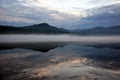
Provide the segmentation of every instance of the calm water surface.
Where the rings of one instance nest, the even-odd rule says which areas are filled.
[[[0,35],[0,78],[3,80],[120,80],[120,36],[85,36],[65,35]]]

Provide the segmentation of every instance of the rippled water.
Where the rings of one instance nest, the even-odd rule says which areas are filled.
[[[2,80],[120,80],[120,49],[119,42],[120,44],[119,36],[108,36],[104,37],[100,36],[97,37],[93,36],[92,37],[88,36],[74,36],[65,35],[61,35],[54,37],[51,35],[42,36],[40,35],[33,36],[29,35],[23,35],[16,36],[10,35],[2,36],[4,35],[0,36],[0,64],[0,76]],[[64,37],[66,36],[72,37],[73,38]],[[31,37],[29,40],[27,37]],[[31,40],[32,37],[34,39],[32,40]],[[64,38],[66,39],[64,41],[63,37]]]

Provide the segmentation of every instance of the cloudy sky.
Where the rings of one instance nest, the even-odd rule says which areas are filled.
[[[3,25],[23,26],[27,25],[43,23],[47,23],[54,26],[59,27],[61,27],[69,29],[88,28],[99,26],[107,26],[120,25],[120,0],[82,0],[0,0],[0,24]]]

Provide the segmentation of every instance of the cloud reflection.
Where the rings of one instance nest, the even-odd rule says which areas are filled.
[[[108,49],[99,49],[91,47],[83,46],[66,46],[64,47],[58,48],[45,53],[40,52],[36,51],[29,50],[23,49],[16,49],[4,50],[0,51],[0,59],[1,57],[0,64],[1,72],[7,72],[9,73],[0,73],[0,75],[2,75],[4,74],[3,79],[4,80],[12,80],[17,79],[34,80],[94,80],[98,79],[103,80],[119,80],[120,78],[120,71],[119,69],[120,67],[117,68],[116,64],[118,64],[119,63],[113,64],[111,63],[116,62],[118,62],[113,59],[114,60],[109,60],[105,61],[97,59],[94,58],[94,55],[97,54],[105,59],[108,57],[103,57],[104,52],[107,52],[106,55],[109,56],[107,53],[108,53],[111,55],[113,52],[115,57],[115,55],[117,56],[117,54],[114,54],[118,52],[116,50]],[[112,64],[112,66],[110,67],[116,67],[116,69],[114,68],[108,68],[108,64]],[[101,55],[98,54],[101,53]],[[8,64],[11,63],[10,65]],[[119,52],[119,49],[118,51]],[[90,57],[91,56],[93,57]],[[9,77],[6,77],[7,76]]]

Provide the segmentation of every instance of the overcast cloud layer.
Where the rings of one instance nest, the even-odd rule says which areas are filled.
[[[99,26],[107,26],[120,25],[120,0],[99,0],[101,1],[95,0],[87,0],[83,1],[79,0],[0,0],[0,24],[5,25],[23,26],[26,25],[36,24],[45,22],[49,24],[57,27],[61,27],[69,29],[87,28]]]

